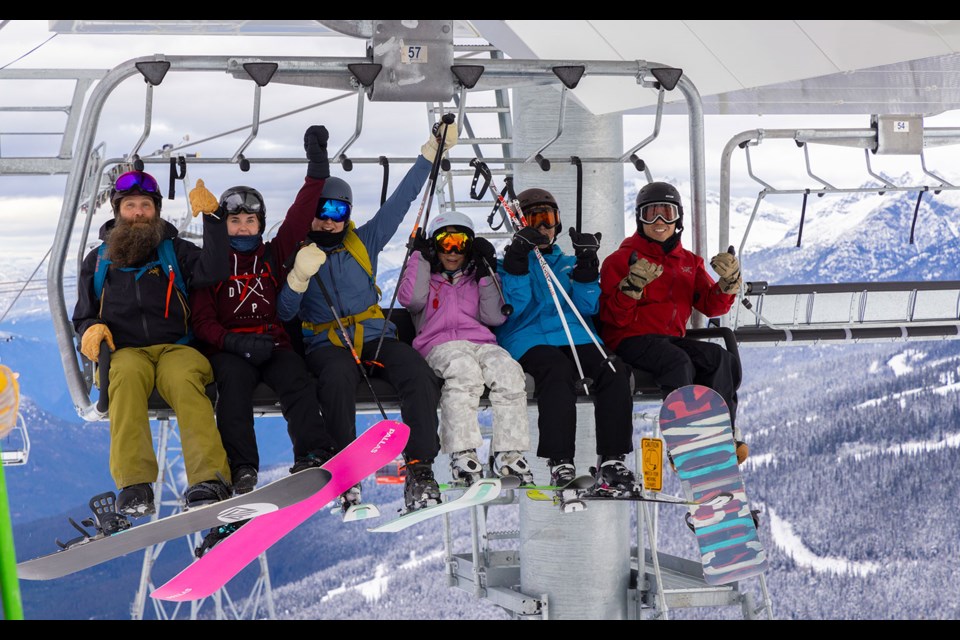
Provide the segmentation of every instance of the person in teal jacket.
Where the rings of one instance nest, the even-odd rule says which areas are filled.
[[[598,492],[613,495],[631,494],[638,490],[633,472],[624,465],[625,456],[633,450],[632,402],[629,368],[615,356],[606,359],[590,338],[595,332],[590,318],[598,312],[600,291],[598,250],[601,234],[580,233],[574,229],[569,230],[576,255],[567,255],[554,243],[562,227],[557,202],[549,191],[533,188],[522,192],[516,196],[528,225],[517,231],[505,251],[500,270],[505,302],[513,306],[514,312],[495,331],[498,341],[534,379],[538,411],[539,442],[537,456],[547,459],[553,485],[562,486],[575,478],[576,399],[583,383],[573,355],[574,347],[588,385],[588,391],[594,400],[598,462],[596,475]],[[544,260],[587,324],[586,329],[559,292],[552,295],[536,254],[534,247],[539,248]],[[564,328],[553,296],[559,296],[570,337]]]

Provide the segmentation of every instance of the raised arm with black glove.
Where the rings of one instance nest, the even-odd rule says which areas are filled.
[[[327,146],[329,134],[325,126],[321,125],[311,125],[304,134],[304,147],[308,164],[306,176],[317,179],[329,178],[330,174]]]
[[[270,358],[275,346],[274,337],[268,334],[244,333],[235,333],[229,332],[224,336],[223,345],[224,350],[237,354],[255,366],[262,364]]]
[[[487,276],[491,275],[491,271],[496,272],[497,265],[496,260],[495,247],[485,238],[481,237],[477,237],[473,239],[472,257],[475,267],[475,276],[477,280]]]
[[[528,255],[535,247],[549,243],[549,238],[532,227],[528,226],[522,228],[514,234],[512,242],[506,249],[503,262],[503,267],[506,272],[513,275],[523,275],[529,273]]]
[[[576,264],[571,273],[571,279],[582,283],[593,282],[599,278],[599,262],[597,254],[600,245],[601,231],[595,234],[581,233],[571,227],[569,231],[576,258]]]

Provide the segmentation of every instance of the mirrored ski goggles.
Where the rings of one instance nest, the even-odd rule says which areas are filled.
[[[549,205],[535,205],[528,211],[524,212],[529,225],[534,228],[546,228],[551,229],[555,228],[560,224],[559,211]]]
[[[644,223],[653,224],[658,218],[667,224],[672,224],[678,222],[680,218],[680,211],[678,205],[671,203],[653,203],[643,205],[637,209],[637,213],[638,219]]]
[[[345,201],[334,199],[325,199],[321,204],[315,216],[321,220],[331,220],[335,222],[342,222],[349,219],[351,211],[351,204]]]
[[[158,184],[154,177],[147,173],[139,171],[130,171],[119,176],[116,180],[114,186],[117,192],[124,192],[137,189],[144,193],[160,193],[160,189]]]
[[[265,211],[265,205],[259,193],[253,190],[247,189],[241,190],[229,190],[225,192],[220,201],[220,205],[225,214],[230,215],[235,215],[243,212],[255,214],[261,213]]]
[[[466,232],[451,232],[443,231],[434,236],[438,251],[442,253],[451,253],[464,254],[469,248],[471,238]]]

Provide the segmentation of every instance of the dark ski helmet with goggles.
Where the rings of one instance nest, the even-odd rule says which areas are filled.
[[[162,197],[158,183],[152,175],[142,171],[129,171],[119,176],[115,181],[110,196],[111,203],[115,217],[119,217],[120,203],[124,197],[138,195],[150,197],[154,202],[158,216],[162,206]]]
[[[530,188],[516,195],[524,217],[529,225],[537,229],[542,220],[549,226],[556,229],[553,240],[556,241],[562,229],[558,204],[554,196],[548,190],[537,188]]]
[[[229,188],[221,195],[219,203],[220,209],[223,215],[227,216],[245,213],[256,215],[259,223],[259,233],[263,234],[265,230],[265,202],[259,191],[251,187],[241,185]]]
[[[683,209],[680,194],[674,186],[665,182],[652,182],[643,186],[637,194],[635,211],[638,231],[642,234],[643,224],[651,224],[659,218],[668,224],[676,224],[676,232],[683,231]],[[644,209],[649,205],[655,205],[662,204],[673,205],[668,209],[673,209],[674,215],[667,218],[660,212],[651,219],[643,214]]]

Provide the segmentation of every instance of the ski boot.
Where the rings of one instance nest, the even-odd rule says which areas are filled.
[[[406,464],[407,474],[405,480],[404,499],[407,513],[426,507],[439,505],[441,501],[439,487],[434,477],[431,461],[412,460]]]
[[[56,538],[56,543],[62,550],[73,546],[112,535],[130,528],[131,524],[127,518],[116,511],[116,494],[111,491],[94,496],[89,502],[89,506],[94,513],[94,517],[82,520],[81,524],[86,527],[93,527],[97,532],[92,535],[72,518],[68,518],[71,525],[81,533],[79,537],[69,540],[65,543]]]
[[[481,479],[483,474],[483,468],[480,462],[475,449],[453,452],[450,457],[450,467],[453,483],[459,486],[469,487]]]
[[[154,514],[156,510],[152,485],[148,483],[140,483],[125,487],[121,490],[119,495],[116,499],[115,507],[117,512],[123,515],[134,517],[140,517]]]
[[[522,452],[512,450],[495,453],[490,459],[490,468],[496,476],[502,478],[510,476],[519,477],[521,485],[534,485],[533,473]]]
[[[246,519],[230,523],[223,524],[208,530],[200,545],[194,549],[195,557],[199,559],[208,551],[221,541],[237,530],[244,524],[250,521],[250,519]]]
[[[595,495],[607,497],[628,497],[642,495],[634,474],[624,463],[625,455],[601,456],[599,463],[599,470],[591,467],[591,473],[597,480],[595,491]]]
[[[334,511],[341,513],[343,522],[348,522],[376,517],[380,515],[379,509],[374,504],[364,504],[361,499],[362,491],[361,483],[357,483],[339,496],[339,508]]]
[[[547,461],[550,469],[551,484],[555,487],[555,503],[559,505],[562,513],[569,513],[586,510],[586,505],[580,498],[577,490],[564,488],[576,479],[576,469],[572,459],[563,459],[555,460],[551,459]]]

